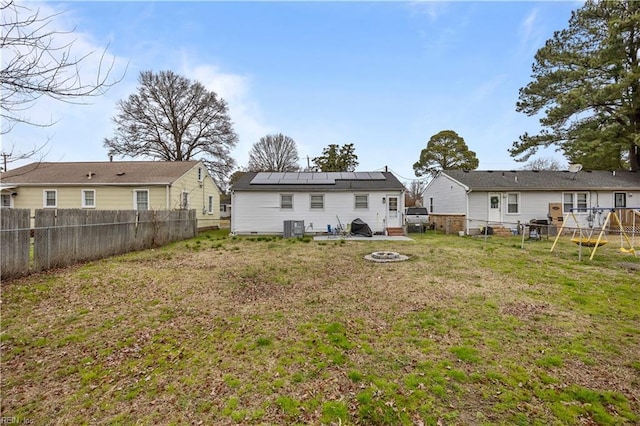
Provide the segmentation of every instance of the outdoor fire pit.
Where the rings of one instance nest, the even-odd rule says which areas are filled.
[[[396,252],[386,251],[381,251],[377,252],[374,252],[363,257],[370,261],[382,263],[387,262],[391,262],[404,261],[408,259],[409,257],[405,255],[402,255]]]

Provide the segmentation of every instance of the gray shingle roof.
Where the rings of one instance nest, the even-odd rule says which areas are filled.
[[[640,173],[628,171],[581,171],[577,173],[573,173],[566,171],[485,171],[475,170],[471,171],[459,170],[444,170],[443,173],[473,190],[640,190]]]
[[[116,185],[137,184],[171,184],[195,166],[199,161],[170,162],[166,161],[123,161],[121,162],[37,162],[0,174],[0,181],[3,186],[10,185],[37,185],[41,184],[54,185],[85,185],[108,184]]]
[[[289,173],[273,183],[256,183],[260,182],[267,182],[266,178],[253,180],[259,174],[256,172],[247,172],[232,185],[232,191],[272,191],[305,192],[352,191],[387,190],[398,191],[404,189],[404,185],[390,172],[373,172],[339,173],[311,172]],[[324,183],[313,183],[314,180]]]

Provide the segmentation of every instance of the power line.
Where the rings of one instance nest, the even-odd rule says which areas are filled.
[[[381,171],[388,170],[401,180],[415,182],[413,181],[417,181],[422,182],[426,184],[428,182],[428,178],[409,178],[402,176],[387,166],[374,170],[377,171]]]

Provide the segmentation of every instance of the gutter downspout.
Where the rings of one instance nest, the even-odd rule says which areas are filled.
[[[465,193],[465,219],[466,217],[465,224],[465,235],[469,235],[468,232],[470,226],[469,209],[469,195],[472,191],[471,189],[467,189]]]
[[[231,190],[230,191],[231,212],[230,219],[230,233],[231,235],[235,235],[234,231],[233,226],[236,222],[234,217],[235,215],[235,210],[237,210],[233,207],[234,205],[235,191]]]

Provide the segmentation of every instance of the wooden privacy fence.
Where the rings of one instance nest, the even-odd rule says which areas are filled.
[[[175,241],[194,237],[197,232],[196,210],[154,211],[62,209],[54,210],[36,210],[33,230],[30,226],[29,209],[3,209],[1,213],[1,254],[0,265],[2,278],[8,278],[27,274],[33,271],[40,271],[162,245]],[[31,235],[33,239],[33,255],[31,260]]]

